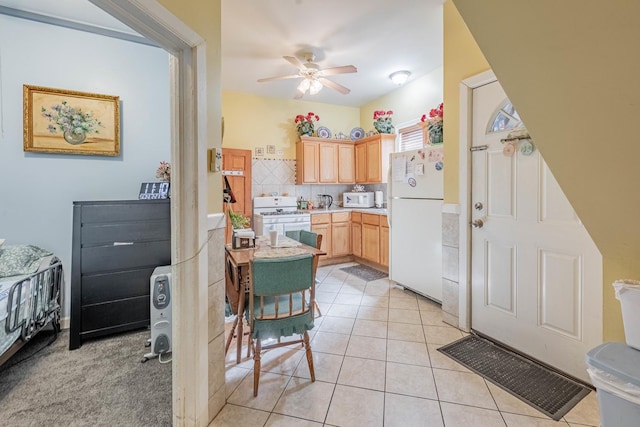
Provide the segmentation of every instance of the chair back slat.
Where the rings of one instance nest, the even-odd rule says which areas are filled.
[[[295,240],[298,241],[300,241],[300,236],[301,230],[290,230],[285,232],[285,236]]]
[[[304,244],[319,249],[320,244],[319,246],[318,240],[321,236],[321,235],[317,233],[304,230],[300,230],[300,236],[299,241]]]
[[[301,290],[310,288],[313,282],[313,257],[310,253],[300,255],[281,258],[259,258],[251,261],[252,277],[253,282],[252,289],[254,295],[258,296],[262,295],[267,296],[282,295]]]

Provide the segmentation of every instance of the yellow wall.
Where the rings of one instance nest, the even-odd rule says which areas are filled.
[[[206,43],[206,61],[207,73],[206,77],[207,89],[207,130],[208,146],[212,148],[221,146],[221,118],[222,114],[221,106],[221,0],[191,0],[187,2],[180,0],[158,0],[161,4],[203,38]],[[222,181],[220,173],[208,173],[208,213],[222,212]],[[201,167],[206,168],[207,159],[205,158],[201,160]]]
[[[444,67],[446,71],[444,77],[444,127],[443,132],[445,141],[444,148],[446,163],[444,177],[445,203],[459,203],[459,148],[460,144],[459,137],[460,120],[459,85],[461,81],[489,69],[489,65],[454,5],[448,0],[444,5]]]
[[[222,94],[222,112],[225,124],[225,128],[223,144],[223,148],[250,149],[255,157],[255,148],[260,147],[264,149],[264,158],[289,159],[295,159],[295,144],[299,139],[294,120],[296,115],[300,114],[305,115],[310,112],[317,114],[321,119],[314,123],[316,131],[319,126],[326,126],[334,135],[341,132],[348,136],[352,128],[360,126],[360,109],[352,107],[347,107],[290,99],[280,99],[264,97],[239,92],[225,91]],[[266,153],[266,145],[275,145],[276,153],[282,150],[282,155],[272,155]]]
[[[443,82],[443,70],[441,66],[427,75],[415,80],[409,80],[409,82],[390,93],[361,106],[360,111],[360,117],[361,127],[367,132],[374,129],[373,124],[373,112],[377,110],[393,111],[392,120],[393,124],[396,125],[413,120],[419,120],[423,114],[428,114],[429,110],[436,107],[442,102],[443,98],[442,86]]]
[[[514,104],[559,184],[602,254],[604,277],[603,290],[604,340],[623,340],[623,328],[619,302],[615,298],[611,282],[625,278],[640,279],[640,192],[637,187],[640,180],[638,132],[635,124],[640,116],[640,86],[637,82],[640,69],[640,55],[629,53],[637,47],[640,34],[637,18],[640,14],[640,2],[614,0],[606,9],[599,2],[541,0],[537,1],[494,0],[487,2],[472,0],[453,0],[509,97]],[[597,27],[608,31],[593,31]]]

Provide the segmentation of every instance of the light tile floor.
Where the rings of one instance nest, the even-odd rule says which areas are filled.
[[[242,363],[236,364],[235,341],[231,346],[226,358],[226,383],[227,403],[210,425],[239,427],[332,426],[386,426],[507,427],[600,426],[595,392],[588,395],[560,421],[556,422],[438,352],[436,348],[463,337],[463,332],[442,322],[440,306],[422,297],[394,285],[385,278],[368,283],[339,269],[352,264],[341,264],[318,268],[317,298],[322,314],[311,333],[316,381],[311,383],[306,359],[300,346],[285,347],[264,352],[258,398],[253,396],[253,360],[247,359],[245,346]]]

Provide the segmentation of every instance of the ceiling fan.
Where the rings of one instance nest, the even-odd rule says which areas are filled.
[[[317,64],[313,63],[315,56],[313,53],[305,53],[304,56],[305,63],[302,63],[298,58],[290,56],[283,56],[283,58],[299,69],[298,74],[263,78],[258,80],[258,82],[264,82],[287,79],[299,78],[303,78],[296,89],[295,100],[300,98],[309,90],[310,95],[315,95],[325,86],[329,87],[343,94],[348,94],[351,90],[324,77],[327,76],[348,73],[353,73],[357,72],[357,68],[351,65],[321,69]]]

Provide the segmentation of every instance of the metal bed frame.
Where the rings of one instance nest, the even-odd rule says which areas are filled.
[[[0,357],[0,367],[8,360],[40,331],[48,325],[51,324],[56,334],[60,331],[60,290],[63,279],[62,262],[56,257],[52,257],[49,266],[19,280],[11,286],[8,294],[7,305],[7,316],[4,327],[8,335],[20,329],[20,336]],[[22,295],[27,285],[30,286],[29,304],[25,301],[21,304]],[[22,305],[29,308],[29,312],[25,314],[21,309]],[[14,303],[18,307],[13,307]]]

